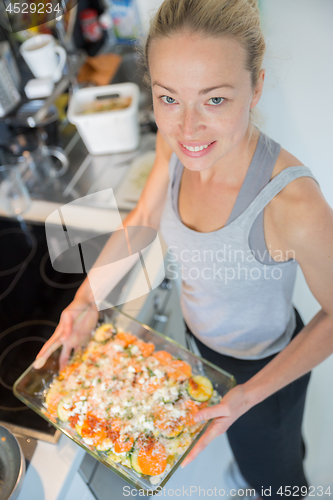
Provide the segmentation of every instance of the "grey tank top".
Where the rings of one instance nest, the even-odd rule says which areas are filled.
[[[178,158],[173,154],[169,166],[170,181],[160,227],[162,235],[168,245],[171,257],[168,266],[168,275],[175,279],[180,276],[182,284],[181,291],[181,306],[184,318],[193,334],[206,345],[219,353],[242,359],[260,359],[281,351],[290,340],[296,324],[292,300],[297,268],[292,251],[288,262],[278,262],[279,256],[270,257],[267,250],[263,231],[263,209],[285,186],[298,177],[307,176],[315,179],[309,167],[288,167],[270,181],[271,174],[280,149],[279,145],[261,133],[255,153],[227,224],[221,229],[206,234],[192,230],[182,223],[178,211],[178,201],[179,185],[183,168]]]
[[[255,152],[235,203],[231,213],[226,224],[227,225],[239,216],[249,205],[255,198],[261,190],[270,180],[277,159],[281,149],[281,146],[266,135],[261,131]],[[262,211],[254,222],[250,232],[249,241],[250,247],[258,260],[269,265],[276,264],[269,254],[264,235],[264,212]],[[178,203],[180,184],[184,168],[175,154],[170,161],[175,163],[173,167],[174,175],[172,186],[172,206],[179,219]]]

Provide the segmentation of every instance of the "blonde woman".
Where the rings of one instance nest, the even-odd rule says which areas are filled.
[[[333,214],[310,170],[273,140],[261,133],[252,123],[252,115],[263,91],[265,72],[262,65],[265,49],[257,2],[253,0],[165,0],[152,22],[146,48],[156,121],[159,129],[156,146],[156,161],[138,205],[125,220],[126,225],[144,225],[160,229],[182,272],[181,304],[190,342],[194,341],[202,356],[235,375],[238,385],[227,394],[218,406],[201,410],[196,417],[198,421],[214,418],[213,423],[186,459],[185,465],[195,458],[216,436],[226,432],[244,482],[261,494],[261,488],[271,488],[273,500],[289,495],[289,486],[294,497],[306,497],[308,484],[303,470],[304,446],[301,431],[305,397],[311,369],[333,353]],[[82,309],[93,302],[87,280],[79,290],[73,302],[64,312],[56,332],[38,356],[42,364],[57,345],[63,344],[62,364],[77,340],[72,333],[72,322]],[[305,327],[291,302],[297,265],[301,266],[310,289],[323,308]],[[92,305],[83,332],[96,323],[97,311]]]

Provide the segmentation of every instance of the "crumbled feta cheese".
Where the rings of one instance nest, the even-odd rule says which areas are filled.
[[[120,456],[126,456],[126,453],[128,452],[122,452],[118,453],[113,450],[113,453],[115,453],[115,455]]]
[[[115,342],[113,345],[114,350],[116,350],[118,352],[122,352],[124,349],[125,348],[121,345]]]
[[[94,443],[94,442],[93,438],[83,438],[84,443],[88,445],[93,445]]]
[[[148,421],[144,423],[144,429],[149,431],[153,431],[154,430],[154,426],[153,422],[149,421]]]
[[[128,369],[129,372],[134,373],[135,373],[135,368],[133,366],[129,366]]]
[[[164,373],[160,370],[156,368],[154,371],[155,376],[159,379],[161,379],[164,375]]]
[[[138,353],[139,351],[139,349],[137,345],[133,345],[130,350],[131,354],[134,355]]]

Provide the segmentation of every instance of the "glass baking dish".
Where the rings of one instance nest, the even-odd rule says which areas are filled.
[[[208,421],[197,435],[183,454],[177,460],[171,469],[164,477],[158,478],[159,482],[153,485],[149,477],[141,475],[121,464],[116,463],[103,452],[97,452],[81,441],[77,433],[72,429],[68,423],[53,419],[46,415],[46,410],[43,404],[47,390],[53,379],[57,374],[60,367],[58,363],[61,347],[52,355],[41,370],[34,369],[32,365],[23,373],[15,383],[13,389],[16,397],[62,432],[91,455],[136,488],[150,494],[158,493],[171,477],[200,437],[206,431],[212,420]],[[209,378],[218,394],[222,397],[236,384],[235,378],[228,373],[209,362],[195,355],[170,338],[154,330],[116,308],[109,308],[100,315],[102,322],[110,323],[132,333],[145,342],[153,342],[156,350],[164,350],[190,364],[194,375],[202,375]]]

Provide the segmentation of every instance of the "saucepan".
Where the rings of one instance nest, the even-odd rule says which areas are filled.
[[[20,446],[17,440],[9,430],[2,426],[0,426],[0,500],[16,500],[18,496],[22,486],[25,473],[25,459]]]

